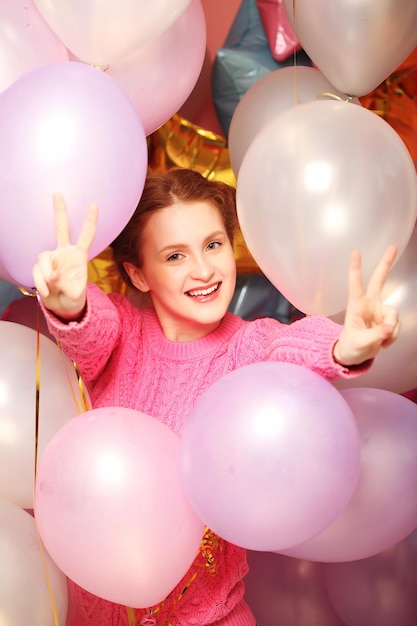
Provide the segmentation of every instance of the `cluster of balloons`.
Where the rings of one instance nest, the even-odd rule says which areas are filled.
[[[40,251],[56,247],[52,199],[54,192],[62,192],[67,202],[72,238],[77,239],[89,203],[97,202],[100,208],[97,235],[89,256],[94,257],[116,237],[132,215],[142,192],[148,165],[147,137],[178,110],[194,87],[202,67],[206,48],[206,25],[201,0],[121,0],[114,2],[59,0],[0,0],[0,130],[2,137],[0,152],[2,200],[0,210],[0,278],[20,286],[32,288],[32,268]],[[28,315],[21,311],[25,324],[0,321],[0,339],[3,357],[0,362],[0,589],[1,622],[8,626],[24,623],[46,626],[65,623],[67,608],[66,573],[73,573],[41,550],[42,542],[29,511],[35,507],[34,490],[38,467],[51,440],[80,414],[89,415],[92,406],[73,365],[54,342],[26,324]],[[119,564],[111,558],[101,571],[129,572],[130,589],[122,578],[114,593],[124,584],[123,603],[147,606],[159,600],[178,582],[196,554],[204,529],[183,496],[178,474],[171,468],[180,447],[172,432],[161,432],[157,421],[146,418],[150,436],[158,437],[160,457],[154,457],[155,480],[162,483],[152,491],[149,465],[146,469],[147,494],[127,481],[119,498],[141,507],[130,512],[122,507],[127,524],[139,516],[154,528],[157,546],[142,528],[143,545],[132,543],[132,533],[124,527],[118,544],[111,535],[102,539],[131,560]],[[112,498],[118,489],[115,478],[138,478],[140,456],[133,430],[116,455],[102,456],[97,460],[103,486]],[[88,519],[82,520],[84,537],[97,537],[104,515],[89,521],[95,526],[88,534]],[[63,541],[80,566],[86,562],[69,536]],[[62,458],[51,476],[64,480]],[[81,576],[86,587],[104,593],[108,587],[96,586]],[[39,515],[52,513],[39,497]],[[154,567],[166,560],[165,577]],[[80,529],[71,521],[63,522],[63,529]],[[142,597],[132,596],[132,585],[138,586]],[[106,419],[99,416],[99,431],[105,429]],[[172,514],[166,515],[168,496],[172,503]],[[117,436],[104,430],[110,443]],[[110,413],[109,417],[117,429],[119,421]]]
[[[395,70],[417,45],[417,8],[406,0],[367,0],[354,4],[345,0],[322,0],[313,8],[304,0],[282,0],[297,39],[312,59],[314,67],[281,68],[264,76],[248,89],[234,111],[228,136],[231,164],[237,179],[237,206],[241,229],[247,245],[260,269],[295,308],[306,314],[326,315],[342,323],[347,294],[348,259],[352,248],[361,250],[364,282],[388,245],[393,242],[398,248],[397,260],[384,289],[383,299],[398,309],[402,323],[399,340],[392,349],[379,355],[374,367],[360,380],[339,381],[338,387],[368,386],[403,393],[417,386],[417,365],[414,286],[417,269],[417,244],[415,228],[417,217],[417,186],[416,167],[404,142],[391,126],[374,112],[361,106],[358,97],[370,91]]]
[[[1,238],[0,277],[26,287],[32,287],[32,268],[40,251],[54,247],[52,196],[57,191],[63,193],[67,201],[73,238],[77,236],[89,203],[98,202],[100,209],[97,237],[90,252],[90,259],[107,247],[129,220],[141,195],[148,165],[147,137],[177,111],[192,91],[203,65],[206,46],[206,28],[204,12],[200,0],[158,0],[154,2],[126,0],[117,3],[88,0],[84,2],[61,0],[53,4],[40,0],[0,0],[0,14],[3,26],[0,41],[0,80],[0,128],[3,139],[0,150],[2,201],[0,210]],[[22,228],[22,224],[30,224],[30,229]]]
[[[41,539],[59,569],[82,587],[103,598],[138,608],[159,603],[181,580],[197,554],[205,525],[227,541],[251,550],[322,563],[352,562],[370,558],[404,540],[417,527],[417,506],[414,496],[417,485],[417,405],[409,399],[389,391],[370,388],[355,388],[341,392],[317,374],[296,364],[269,362],[245,366],[221,378],[199,398],[180,439],[156,419],[134,410],[112,407],[87,410],[59,428],[40,457],[35,491],[35,512]]]
[[[230,148],[237,179],[238,212],[244,236],[258,264],[276,286],[300,311],[336,316],[345,304],[344,280],[350,248],[362,248],[365,278],[389,242],[397,245],[401,256],[388,282],[386,296],[398,307],[405,322],[396,356],[392,390],[387,384],[388,361],[377,370],[371,387],[336,388],[316,374],[292,363],[259,363],[236,371],[215,383],[197,402],[181,441],[166,427],[142,412],[114,407],[93,410],[80,388],[74,367],[48,338],[15,322],[0,322],[0,340],[8,356],[0,366],[0,546],[31,544],[29,559],[15,549],[0,565],[6,626],[20,620],[49,625],[44,575],[40,578],[40,546],[31,516],[21,509],[35,508],[37,529],[48,554],[48,570],[60,619],[65,621],[66,601],[65,575],[97,596],[133,607],[151,606],[163,600],[182,578],[197,554],[206,525],[225,539],[289,565],[318,599],[326,587],[333,609],[321,605],[321,626],[360,625],[348,593],[356,596],[355,579],[362,563],[396,552],[417,525],[416,484],[417,405],[397,393],[412,387],[417,375],[414,310],[417,198],[416,172],[408,151],[393,129],[354,99],[386,76],[417,42],[417,11],[407,0],[367,0],[353,4],[343,0],[320,0],[312,14],[307,2],[283,0],[298,39],[316,64],[316,68],[281,69],[258,82],[242,99],[231,125]],[[67,199],[73,237],[77,236],[89,201],[100,204],[100,220],[92,257],[107,246],[129,220],[142,191],[147,168],[147,135],[173,115],[192,89],[204,60],[205,26],[200,0],[121,0],[116,4],[93,1],[0,0],[0,13],[12,36],[0,39],[0,62],[9,55],[0,95],[0,182],[3,193],[0,211],[0,276],[30,287],[32,266],[39,251],[55,245],[51,195],[60,190]],[[39,426],[34,428],[34,405],[39,394]],[[354,50],[341,36],[355,32]],[[411,373],[404,383],[403,373],[405,354]],[[336,51],[323,56],[323,43]]]
[[[280,68],[257,81],[244,95],[236,108],[230,125],[229,144],[231,163],[237,177],[237,197],[239,220],[245,240],[258,265],[280,292],[298,309],[307,314],[331,315],[343,310],[346,298],[346,281],[349,253],[353,248],[361,249],[365,280],[389,243],[395,243],[401,255],[410,240],[417,217],[417,183],[414,163],[404,142],[389,124],[373,112],[360,106],[357,96],[371,90],[403,61],[417,44],[417,9],[406,0],[381,2],[373,0],[353,4],[344,0],[322,0],[313,10],[307,1],[284,2],[297,38],[311,57],[316,67]],[[355,86],[350,83],[351,76],[359,82]]]

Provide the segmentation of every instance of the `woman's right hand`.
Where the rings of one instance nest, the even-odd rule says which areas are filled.
[[[86,218],[79,237],[75,244],[71,244],[70,235],[70,227],[65,202],[61,194],[54,194],[53,201],[57,242],[56,250],[43,252],[39,255],[37,264],[33,268],[34,285],[45,307],[61,319],[65,321],[72,321],[81,319],[85,308],[88,274],[87,266],[89,249],[94,239],[98,215],[98,206],[93,203],[89,206]]]

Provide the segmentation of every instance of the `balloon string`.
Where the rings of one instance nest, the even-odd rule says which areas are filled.
[[[203,562],[198,564],[196,571],[192,574],[170,606],[167,616],[162,625],[163,626],[172,626],[170,618],[175,607],[182,598],[203,568],[210,574],[216,574],[218,565],[214,553],[216,550],[221,551],[222,547],[220,538],[206,526],[204,532],[197,554],[202,554]],[[156,626],[156,620],[154,616],[158,614],[166,603],[167,599],[166,597],[160,604],[153,608],[148,608],[140,621],[140,626]],[[126,607],[129,622],[129,626],[136,626],[137,622],[133,608]]]
[[[75,361],[71,363],[73,367],[77,378],[77,383],[78,389],[80,393],[81,403],[78,401],[77,396],[69,376],[67,369],[64,364],[67,380],[73,398],[77,413],[80,414],[88,411],[90,407],[89,406],[86,389],[79,370],[78,366]],[[55,339],[63,359],[64,361],[64,352],[59,341]]]
[[[342,102],[348,102],[348,103],[352,102],[353,98],[352,96],[348,95],[344,98],[341,97],[331,92],[322,92],[316,95],[317,98],[324,97],[329,97]]]
[[[37,472],[39,441],[40,401],[40,374],[41,370],[40,365],[40,312],[38,306],[37,310],[36,329],[36,370],[35,411],[35,449],[34,472],[34,492],[35,492]],[[51,582],[46,561],[45,553],[40,535],[38,529],[35,516],[34,520],[44,573],[50,599],[51,607],[55,626],[59,626],[59,622],[57,616],[56,605],[54,600]],[[29,295],[35,295],[28,292],[26,293]]]
[[[128,618],[128,626],[137,626],[137,622],[134,610],[130,607],[126,607],[127,614]]]
[[[294,76],[294,96],[293,94],[294,101],[294,105],[298,104],[298,95],[296,70],[297,64],[297,51],[295,46],[294,49],[293,54]],[[294,33],[296,30],[296,0],[293,0],[293,13]]]

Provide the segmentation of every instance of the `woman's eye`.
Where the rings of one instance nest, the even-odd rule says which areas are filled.
[[[177,261],[181,258],[181,254],[179,253],[173,253],[168,257],[167,261]]]
[[[217,241],[212,241],[214,242],[210,242],[207,247],[209,250],[213,250],[218,248],[222,245],[221,242]]]

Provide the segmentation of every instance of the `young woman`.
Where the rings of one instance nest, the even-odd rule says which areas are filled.
[[[96,285],[87,284],[88,251],[94,237],[98,211],[95,205],[90,206],[84,227],[76,244],[70,243],[68,219],[63,197],[54,196],[57,250],[42,253],[33,271],[35,285],[44,308],[50,329],[70,358],[77,362],[92,399],[93,406],[123,406],[144,412],[159,420],[181,437],[187,419],[201,394],[218,379],[234,369],[262,360],[287,361],[308,367],[329,380],[357,375],[368,368],[380,349],[391,344],[399,332],[398,313],[381,303],[381,290],[396,253],[392,245],[380,261],[366,290],[362,286],[359,252],[352,252],[349,273],[349,295],[344,326],[339,326],[326,318],[308,317],[288,325],[268,318],[247,322],[227,312],[235,287],[236,269],[232,244],[237,223],[234,190],[223,183],[209,181],[193,170],[171,169],[165,173],[149,175],[138,206],[129,223],[113,243],[114,256],[122,275],[130,287],[150,296],[150,307],[136,308],[127,297],[116,294],[105,295]],[[211,542],[216,564],[215,569],[202,567],[199,556],[187,574],[161,605],[135,611],[137,624],[179,625],[254,626],[255,619],[245,602],[243,578],[247,572],[245,550],[222,540]],[[99,599],[70,582],[72,608],[67,624],[73,626],[128,624],[127,608]]]

